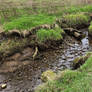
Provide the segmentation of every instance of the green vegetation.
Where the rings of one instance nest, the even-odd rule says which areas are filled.
[[[60,7],[57,6],[53,8],[52,7],[48,7],[48,5],[47,4],[48,9],[46,9],[42,6],[42,3],[41,3],[38,8],[34,5],[30,6],[32,7],[16,8],[9,9],[4,9],[4,11],[0,11],[0,24],[2,24],[4,29],[6,33],[7,32],[11,30],[16,29],[23,32],[22,30],[31,30],[31,29],[39,26],[45,24],[52,24],[57,20],[55,19],[60,18],[62,17],[60,25],[62,27],[71,27],[76,28],[81,26],[82,25],[86,25],[89,23],[90,19],[90,18],[87,13],[92,13],[92,5],[81,6],[77,7],[78,6],[67,7],[69,6],[65,7],[65,4],[61,9],[61,4]],[[43,85],[39,86],[36,92],[91,92],[92,90],[92,54],[89,58],[85,58],[89,60],[85,61],[87,62],[77,70],[73,71],[74,70],[66,70],[57,74],[57,75],[50,71],[43,74],[42,77],[44,81],[46,81],[48,82]],[[19,50],[28,45],[29,46],[30,44],[33,45],[37,42],[38,44],[43,43],[50,40],[51,41],[53,41],[62,40],[63,38],[64,31],[59,27],[56,27],[52,29],[42,29],[36,30],[36,37],[34,36],[35,37],[31,39],[31,36],[27,38],[26,37],[21,39],[22,38],[18,38],[18,40],[16,37],[12,39],[7,39],[0,43],[0,51],[1,55],[7,56],[10,53],[15,51],[16,50],[20,51]],[[85,62],[83,57],[79,58],[77,58],[75,64],[80,64],[81,61]],[[89,28],[89,34],[92,34],[92,21]],[[53,74],[52,75],[51,79],[49,78],[49,74]],[[42,2],[42,0],[38,0],[41,2]],[[55,74],[55,80],[54,77],[53,77]],[[46,1],[49,2],[50,0]],[[46,11],[43,10],[45,9]],[[47,75],[47,80],[46,78]],[[24,1],[26,0],[22,0]],[[52,3],[51,5],[53,5]],[[14,0],[15,1],[17,0]],[[55,13],[52,13],[53,12]],[[50,81],[47,81],[48,80]]]
[[[43,82],[52,81],[55,79],[56,75],[56,73],[55,73],[51,70],[47,70],[47,71],[42,73],[41,78],[41,79]]]
[[[87,5],[85,6],[80,6],[76,7],[76,6],[71,7],[67,7],[65,11],[63,12],[66,13],[71,14],[72,13],[76,13],[80,12],[80,13],[84,12],[88,12],[86,13],[90,12],[88,13],[92,12],[92,5]]]
[[[55,22],[56,18],[59,18],[63,15],[67,13],[67,14],[71,14],[72,15],[68,15],[64,16],[65,19],[69,19],[67,21],[68,24],[69,22],[69,26],[75,25],[79,23],[79,24],[81,23],[85,23],[86,21],[86,24],[89,20],[89,17],[87,15],[79,14],[78,13],[81,12],[92,12],[92,5],[85,5],[87,6],[77,7],[67,7],[64,9],[59,9],[61,10],[60,13],[54,14],[54,17],[53,14],[45,14],[48,12],[44,13],[39,12],[41,13],[37,15],[38,14],[33,15],[28,13],[32,10],[30,8],[20,9],[13,9],[15,10],[13,15],[10,14],[12,12],[14,11],[11,11],[5,13],[7,14],[9,13],[9,16],[7,15],[7,17],[1,16],[1,19],[0,19],[3,24],[4,24],[3,27],[5,31],[11,30],[14,29],[20,29],[18,30],[26,29],[30,29],[37,26],[44,24],[53,24],[51,23]],[[77,13],[77,15],[75,14],[74,15],[70,13],[76,13]],[[78,19],[76,18],[79,17]],[[72,18],[73,16],[73,20]],[[18,14],[15,14],[16,13]],[[16,16],[13,16],[14,15]]]
[[[92,37],[92,21],[89,27],[89,35],[91,35]]]
[[[19,9],[15,8],[17,9],[14,8],[13,10],[9,9],[11,10],[5,10],[4,14],[1,12],[1,14],[2,14],[0,19],[2,24],[4,24],[4,29],[6,30],[10,30],[15,28],[20,30],[23,29],[27,29],[43,24],[47,24],[55,22],[56,18],[60,18],[62,15],[67,14],[75,13],[86,12],[92,12],[92,5],[85,5],[87,6],[77,7],[78,6],[74,7],[64,7],[64,9],[59,9],[56,14],[55,13],[53,17],[53,14],[49,14],[46,12],[42,13],[44,12],[39,12],[34,15],[35,14],[31,14],[31,11],[34,11],[30,9],[32,8]],[[6,16],[3,15],[7,14]],[[83,16],[82,20],[84,18]],[[81,14],[81,16],[80,19],[82,16]]]
[[[80,67],[81,68],[75,71],[71,70],[66,70],[58,74],[56,79],[52,81],[49,81],[41,86],[38,87],[36,91],[37,92],[91,92],[92,90],[92,56],[90,56],[84,65]]]
[[[43,24],[51,24],[55,21],[56,17],[54,16],[50,16],[42,14],[38,14],[40,15],[33,15],[27,16],[23,16],[17,19],[15,19],[10,22],[4,24],[4,30],[7,31],[14,29],[20,29],[18,30],[27,29],[32,29],[34,27],[39,26]]]
[[[27,45],[27,43],[28,39],[24,38],[26,39],[21,39],[23,40],[19,39],[21,40],[18,39],[6,40],[1,43],[0,44],[0,53],[4,53],[4,54],[8,52],[13,52],[17,50],[17,49],[21,49],[21,47],[25,47],[23,46]]]
[[[80,25],[87,25],[90,20],[90,17],[89,16],[82,13],[79,13],[75,14],[70,14],[63,16],[62,21],[61,22],[65,21],[63,22],[65,23],[61,23],[61,26],[64,24],[67,25],[62,27],[66,27],[74,27],[72,28],[80,27]]]
[[[41,29],[37,31],[37,34],[36,32],[38,42],[44,42],[48,40],[58,40],[63,39],[62,34],[65,32],[60,28],[56,28],[54,29]]]

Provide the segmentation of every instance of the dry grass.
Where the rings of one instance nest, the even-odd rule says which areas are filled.
[[[61,14],[61,13],[64,9],[64,12],[66,8],[72,6],[76,6],[92,4],[92,0],[0,0],[0,16],[5,19],[7,19],[5,20],[9,19],[10,16],[15,17],[19,15],[29,14],[27,15],[32,14],[45,13],[45,14],[49,13],[47,14],[55,14],[53,15],[58,14],[62,15]]]
[[[9,6],[10,5],[14,7],[21,7],[19,6],[28,7],[32,7],[35,8],[33,7],[38,8],[40,7],[41,8],[45,8],[50,7],[48,8],[59,7],[68,6],[75,5],[79,5],[92,4],[92,0],[0,0],[0,6],[7,5]]]

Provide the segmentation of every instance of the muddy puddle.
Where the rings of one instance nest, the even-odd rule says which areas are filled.
[[[37,60],[33,61],[29,58],[25,59],[27,60],[19,61],[16,62],[20,62],[24,64],[25,66],[20,67],[15,71],[11,73],[8,72],[9,68],[9,67],[6,66],[7,64],[2,65],[0,69],[0,70],[5,71],[3,70],[7,70],[5,74],[5,72],[0,73],[0,84],[5,83],[7,84],[7,88],[2,90],[0,90],[2,92],[33,92],[34,89],[41,83],[42,83],[40,77],[42,72],[47,71],[45,70],[51,69],[56,72],[61,70],[68,69],[72,69],[72,61],[75,60],[73,59],[82,55],[85,55],[86,52],[91,51],[92,51],[92,46],[89,42],[88,38],[88,34],[87,29],[83,29],[82,31],[86,34],[86,37],[85,38],[81,40],[81,42],[76,40],[75,38],[69,36],[68,35],[65,39],[62,45],[57,48],[57,50],[49,50],[45,52],[43,52],[41,53]],[[11,64],[13,67],[11,67],[11,71],[15,66],[13,66],[14,64],[13,65]],[[16,63],[19,64],[21,63]],[[3,69],[2,67],[3,65]]]

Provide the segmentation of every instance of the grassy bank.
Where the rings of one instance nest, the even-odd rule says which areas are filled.
[[[38,14],[40,15],[36,15],[24,16],[20,17],[17,19],[15,19],[10,22],[4,24],[4,30],[6,31],[14,29],[23,30],[24,29],[28,30],[29,28],[30,30],[34,27],[35,27],[45,24],[53,24],[56,18],[55,16],[50,16],[43,14]]]
[[[57,17],[58,18],[65,14],[68,14],[82,12],[92,12],[92,5],[85,5],[83,6],[71,6],[61,7],[57,9],[59,10],[56,9],[58,8],[53,8],[56,10],[57,10],[57,13],[50,13],[47,11],[42,10],[42,11],[38,9],[37,8],[37,12],[36,13],[35,9],[31,9],[30,7],[26,7],[21,9],[22,8],[15,8],[11,9],[13,8],[5,9],[2,11],[1,9],[0,14],[1,18],[0,19],[1,20],[0,23],[3,24],[8,21],[12,21],[14,19],[22,17],[24,15],[25,15],[28,17],[30,16],[27,16],[28,15],[34,15],[35,18],[35,14],[37,17],[38,14],[42,14],[52,16],[53,18],[53,15]],[[35,13],[32,13],[33,12]]]
[[[89,28],[89,35],[92,36],[92,23],[91,21]]]
[[[63,18],[62,16],[60,21],[58,21],[61,27],[64,28],[79,28],[77,27],[82,28],[80,27],[84,25],[85,26],[89,24],[87,23],[89,23],[91,19],[90,18],[87,14],[80,13],[76,13],[74,14],[70,14],[64,15]]]
[[[62,11],[59,13],[55,14],[41,13],[41,11],[39,15],[39,13],[34,15],[35,14],[30,14],[29,15],[28,10],[30,13],[30,7],[29,10],[28,8],[26,13],[26,10],[26,9],[16,9],[18,10],[14,9],[17,11],[15,12],[19,14],[15,15],[17,14],[13,14],[16,16],[14,16],[10,14],[6,16],[8,17],[4,17],[2,13],[0,14],[2,14],[1,19],[0,19],[4,26],[4,29],[7,30],[15,29],[15,28],[20,30],[23,29],[31,29],[33,27],[38,26],[44,24],[52,24],[57,18],[61,18],[61,16],[67,13],[68,14],[75,13],[86,12],[90,12],[88,13],[92,12],[92,6],[90,5],[86,5],[88,6],[76,7],[67,7],[63,9],[61,8],[60,10]],[[12,11],[8,11],[7,9],[8,13],[14,12]]]
[[[52,81],[48,81],[47,83],[42,85],[41,87],[40,85],[36,91],[37,92],[91,92],[92,90],[92,56],[90,56],[84,65],[79,68],[79,69],[74,71],[72,70],[66,70],[60,73],[59,74],[56,79]]]

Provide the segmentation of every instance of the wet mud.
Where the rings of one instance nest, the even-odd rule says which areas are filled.
[[[10,57],[6,59],[6,60],[0,67],[0,84],[5,83],[7,84],[7,88],[6,88],[2,90],[1,88],[0,92],[34,92],[34,90],[38,85],[42,83],[40,77],[42,73],[43,72],[49,69],[51,69],[56,72],[66,69],[70,69],[74,68],[72,66],[73,62],[72,62],[75,58],[80,56],[85,55],[86,52],[91,51],[92,51],[92,41],[89,41],[88,34],[88,29],[82,29],[83,33],[87,36],[80,41],[77,40],[73,37],[71,37],[67,35],[64,40],[62,44],[54,50],[48,50],[44,52],[40,52],[35,60],[34,60],[29,56],[32,56],[34,51],[29,47],[25,48],[21,53],[17,53]]]

